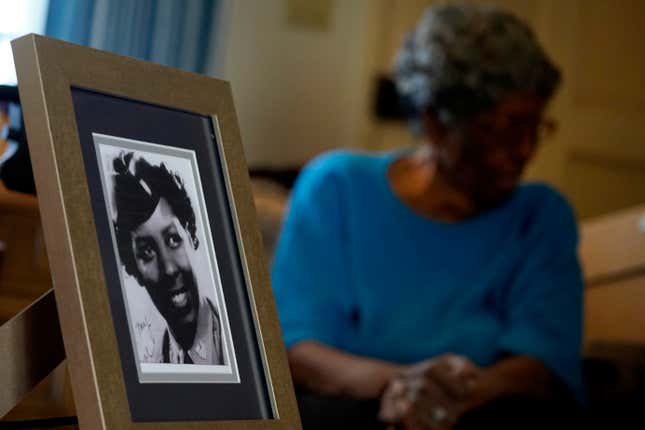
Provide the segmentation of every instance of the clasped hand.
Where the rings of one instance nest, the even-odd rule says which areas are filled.
[[[409,367],[390,380],[382,396],[379,416],[381,420],[407,430],[450,430],[463,414],[478,404],[478,386],[482,370],[466,357],[450,354],[445,354]]]

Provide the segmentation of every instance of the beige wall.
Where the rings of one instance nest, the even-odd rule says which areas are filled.
[[[366,115],[369,75],[366,47],[369,36],[370,0],[326,0],[331,9],[327,28],[313,29],[291,24],[288,19],[288,7],[296,3],[289,0],[234,0],[230,4],[228,28],[222,76],[231,81],[247,158],[250,166],[285,166],[300,164],[324,150],[333,148],[358,146]]]

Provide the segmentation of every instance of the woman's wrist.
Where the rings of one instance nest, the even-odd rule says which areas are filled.
[[[520,395],[534,397],[541,397],[548,394],[549,387],[553,377],[551,373],[541,362],[529,357],[518,356],[504,359],[493,365],[482,370],[477,386],[475,399],[478,405],[486,403],[502,397]]]
[[[348,374],[347,381],[348,396],[360,398],[379,398],[382,394],[391,380],[402,373],[407,367],[405,366],[383,361],[368,359],[356,360],[351,369],[347,369]]]
[[[476,407],[503,397],[509,395],[513,392],[512,383],[507,380],[508,378],[504,372],[500,372],[495,366],[491,366],[482,370],[476,382],[473,391],[471,407]]]
[[[347,396],[355,398],[379,398],[392,378],[401,372],[405,367],[397,364],[371,358],[353,355],[321,343],[313,341],[304,341],[291,347],[288,351],[288,356],[292,374],[295,383],[316,393],[335,396]]]

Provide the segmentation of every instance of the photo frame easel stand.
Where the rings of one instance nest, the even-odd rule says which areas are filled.
[[[29,392],[53,371],[65,358],[65,354],[53,289],[50,289],[44,294],[0,327],[0,380],[4,381],[0,386],[0,417],[4,416],[14,408]]]

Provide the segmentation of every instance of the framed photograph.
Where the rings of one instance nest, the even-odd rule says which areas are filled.
[[[300,429],[297,407],[255,218],[255,211],[229,84],[222,81],[30,34],[12,43],[58,311],[81,429]]]

